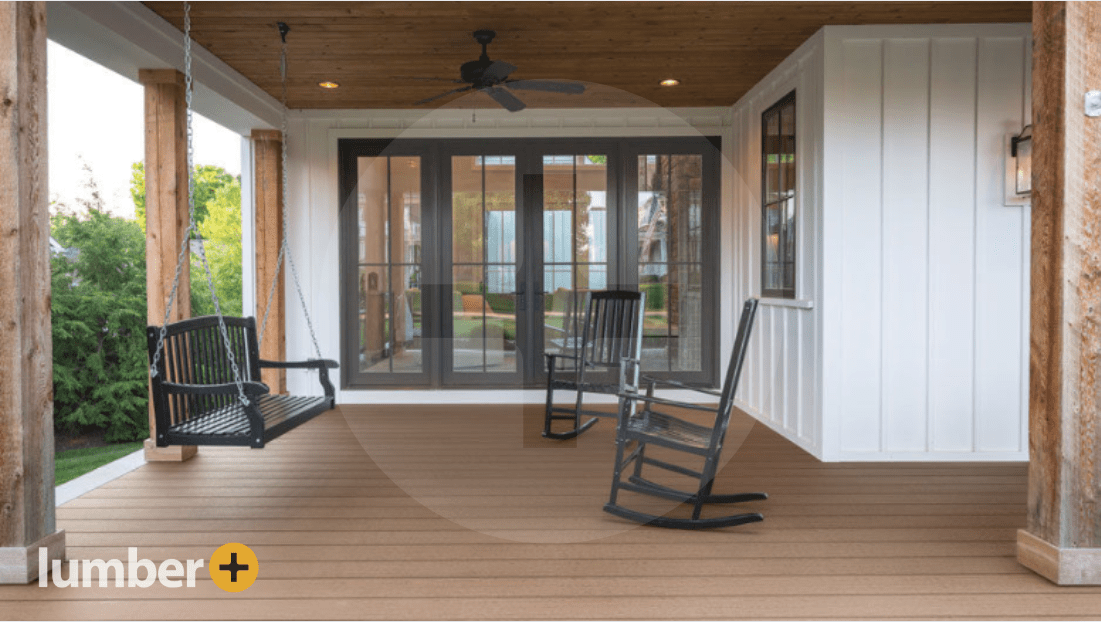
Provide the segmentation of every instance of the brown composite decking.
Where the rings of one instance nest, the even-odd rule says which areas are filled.
[[[195,459],[182,464],[150,464],[59,508],[58,524],[67,531],[69,559],[126,558],[127,547],[136,546],[143,558],[207,559],[217,546],[237,540],[252,547],[260,562],[260,579],[244,593],[223,593],[203,571],[195,589],[0,586],[0,619],[290,619],[769,618],[1101,618],[1101,588],[1058,588],[1015,562],[1015,531],[1025,521],[1025,464],[822,464],[763,426],[739,417],[728,442],[730,461],[718,479],[716,491],[767,490],[770,500],[746,505],[765,513],[766,522],[717,531],[683,532],[636,526],[601,512],[607,492],[613,448],[613,423],[606,419],[573,444],[539,439],[539,407],[343,406],[282,437],[263,450],[203,448]]]

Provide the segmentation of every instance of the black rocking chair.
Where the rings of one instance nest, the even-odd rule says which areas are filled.
[[[583,397],[585,392],[617,395],[621,390],[616,381],[592,381],[590,374],[610,371],[619,368],[621,359],[640,357],[645,294],[639,292],[617,291],[601,291],[590,293],[582,335],[566,341],[573,345],[574,354],[546,353],[548,376],[544,430],[542,436],[558,440],[574,438],[594,425],[598,417],[615,417],[616,413],[583,410]],[[576,398],[573,408],[553,406],[554,390],[576,391]],[[559,360],[573,360],[576,378],[563,378],[557,375]],[[564,432],[552,431],[552,422],[560,420],[572,421],[572,428]],[[582,415],[592,417],[582,425],[581,420]]]
[[[273,362],[260,359],[255,318],[223,317],[233,361],[227,355],[217,316],[205,316],[173,323],[166,327],[163,344],[151,381],[158,446],[181,445],[231,445],[261,448],[273,439],[335,406],[335,390],[328,377],[328,369],[338,368],[336,361]],[[298,369],[317,369],[325,396],[270,395],[268,386],[259,381],[261,368]],[[161,327],[150,326],[147,332],[150,357],[154,358]],[[236,382],[233,364],[239,365],[240,390]],[[243,390],[248,403],[240,399]]]
[[[607,512],[637,522],[666,528],[689,529],[718,528],[763,521],[761,513],[745,513],[702,519],[701,514],[704,504],[726,504],[768,499],[766,493],[751,493],[722,495],[712,494],[712,488],[733,406],[733,402],[758,302],[751,298],[744,305],[733,350],[722,389],[719,393],[664,380],[662,384],[700,391],[719,398],[718,408],[657,398],[654,394],[655,379],[643,378],[649,385],[645,396],[638,394],[636,385],[627,380],[633,375],[637,377],[638,359],[625,360],[621,369],[621,383],[626,389],[621,394],[616,456],[609,502],[603,507]],[[678,518],[648,514],[618,505],[618,495],[621,490],[649,495],[693,505],[691,518]],[[697,479],[694,491],[686,492],[665,486],[644,478],[642,472],[644,464]],[[646,448],[650,444],[702,457],[703,465],[700,471],[646,456]],[[710,426],[703,426],[654,410],[654,406],[682,408],[713,413],[715,422]],[[633,463],[633,474],[622,482],[623,471]],[[633,442],[637,444],[628,455],[627,448]]]

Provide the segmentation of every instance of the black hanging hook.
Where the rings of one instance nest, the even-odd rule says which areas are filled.
[[[290,30],[289,26],[284,22],[277,22],[278,29],[283,43],[286,44],[286,37]]]

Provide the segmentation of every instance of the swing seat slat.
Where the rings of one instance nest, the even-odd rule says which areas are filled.
[[[268,442],[335,406],[335,390],[328,377],[328,370],[339,367],[334,360],[314,360],[295,362],[264,361],[260,359],[255,318],[224,317],[227,334],[249,404],[242,405],[216,315],[183,320],[167,326],[162,355],[157,362],[157,373],[151,381],[158,446],[181,445],[229,445],[261,448]],[[259,381],[261,368],[300,369],[316,369],[324,396],[271,395],[266,385]],[[150,358],[156,350],[160,327],[150,326],[147,332]]]

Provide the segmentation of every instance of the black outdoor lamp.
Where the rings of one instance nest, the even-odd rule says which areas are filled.
[[[1015,165],[1015,193],[1019,196],[1030,196],[1031,185],[1032,125],[1027,125],[1018,136],[1011,137],[1011,155],[1014,159]]]

